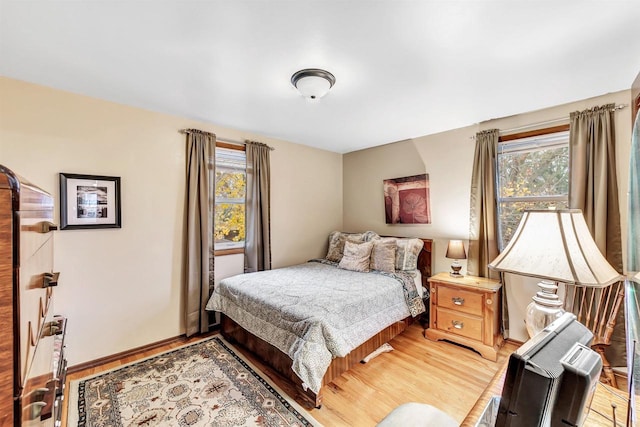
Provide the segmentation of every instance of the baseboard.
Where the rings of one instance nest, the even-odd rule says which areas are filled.
[[[69,374],[87,369],[94,368],[101,365],[117,361],[123,358],[131,356],[141,352],[149,351],[161,347],[177,343],[186,342],[189,340],[184,333],[182,335],[155,342],[118,353],[68,367],[67,372]]]
[[[516,340],[512,338],[505,339],[504,343],[511,343],[511,344],[519,347],[520,346],[524,344],[524,342],[522,341]]]

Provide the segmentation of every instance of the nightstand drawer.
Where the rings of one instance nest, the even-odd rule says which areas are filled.
[[[482,339],[482,318],[474,317],[460,312],[438,307],[437,312],[437,328],[454,334],[481,341]]]
[[[462,312],[479,316],[482,316],[483,310],[483,296],[482,294],[458,288],[449,287],[440,285],[438,288],[438,306]]]

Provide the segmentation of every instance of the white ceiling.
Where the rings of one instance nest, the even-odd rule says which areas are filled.
[[[328,0],[266,1],[58,1],[0,1],[0,74],[10,77],[147,109],[169,113],[342,153],[470,125],[484,120],[521,113],[629,88],[640,67],[640,1],[525,0],[485,1],[332,1]],[[338,81],[326,97],[314,102],[303,99],[290,84],[290,76],[301,68],[323,68],[333,73]]]

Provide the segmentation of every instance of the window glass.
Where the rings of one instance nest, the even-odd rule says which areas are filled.
[[[245,203],[246,181],[246,160],[245,151],[216,147],[216,178],[215,201],[215,250],[239,248],[244,247],[245,233]]]
[[[499,250],[504,249],[515,231],[525,210],[532,209],[545,209],[549,208],[564,209],[568,207],[569,167],[569,135],[567,131],[545,135],[515,140],[499,143],[497,161],[497,186]]]

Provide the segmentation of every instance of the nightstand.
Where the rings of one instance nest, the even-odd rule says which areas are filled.
[[[448,273],[440,273],[428,279],[430,286],[430,328],[425,330],[425,336],[432,340],[446,340],[470,347],[479,352],[486,359],[496,361],[498,350],[502,344],[503,338],[500,332],[501,304],[501,285],[498,281],[482,277],[466,276],[459,278],[454,278]]]

